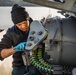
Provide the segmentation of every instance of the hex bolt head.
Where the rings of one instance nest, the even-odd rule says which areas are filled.
[[[28,43],[27,46],[29,46],[29,47],[33,45],[30,43]]]
[[[31,41],[34,41],[34,37],[32,36],[29,37]]]
[[[41,31],[37,33],[39,34],[37,35],[42,35],[44,33]]]
[[[35,31],[31,31],[32,36],[34,33],[35,35]]]

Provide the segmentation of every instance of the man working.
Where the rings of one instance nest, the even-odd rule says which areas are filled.
[[[13,55],[13,60],[12,65],[13,63],[13,68],[12,75],[24,75],[25,71],[26,71],[25,68],[22,58],[22,54],[25,49],[27,39],[30,27],[30,22],[31,24],[32,20],[29,16],[28,12],[24,10],[26,9],[22,7],[17,4],[16,4],[12,7],[11,16],[12,20],[14,24],[14,26],[8,29],[6,33],[3,37],[0,43],[0,60],[2,60],[7,57],[11,55]],[[29,75],[42,75],[37,71],[36,70],[37,74],[35,73],[29,73]]]

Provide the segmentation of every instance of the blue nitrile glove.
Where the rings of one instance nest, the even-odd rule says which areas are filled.
[[[15,52],[25,51],[23,50],[25,50],[26,42],[21,42],[21,43],[14,47]]]

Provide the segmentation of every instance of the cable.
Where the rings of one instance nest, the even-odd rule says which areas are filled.
[[[51,73],[52,69],[52,66],[48,63],[45,61],[44,60],[42,57],[42,50],[40,49],[38,49],[37,55],[32,56],[30,59],[31,62],[33,66],[40,70],[44,72]]]

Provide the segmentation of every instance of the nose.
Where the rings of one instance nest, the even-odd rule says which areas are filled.
[[[27,24],[22,24],[22,28],[26,28],[27,26]]]

